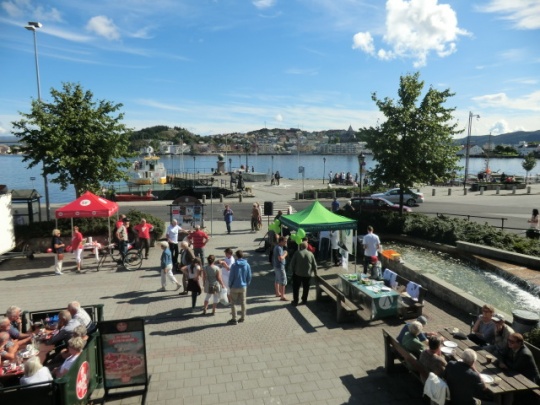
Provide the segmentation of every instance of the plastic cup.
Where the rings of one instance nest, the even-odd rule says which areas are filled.
[[[493,362],[494,360],[494,356],[493,356],[489,354],[485,356],[486,360],[486,364],[489,364]]]

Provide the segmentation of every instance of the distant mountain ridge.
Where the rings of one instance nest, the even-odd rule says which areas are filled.
[[[500,145],[504,144],[511,145],[515,145],[522,141],[529,143],[534,142],[540,142],[540,129],[535,131],[519,131],[498,135],[491,135],[491,143],[494,145]],[[481,135],[479,136],[472,136],[470,141],[471,145],[477,145],[481,146],[488,143],[490,140],[490,135]],[[456,139],[457,144],[465,145],[467,142],[467,137],[463,137],[465,138]]]

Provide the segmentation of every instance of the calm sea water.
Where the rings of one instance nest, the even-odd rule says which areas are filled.
[[[299,165],[305,167],[305,179],[317,179],[328,178],[329,172],[347,172],[356,173],[358,169],[358,161],[355,155],[277,155],[273,156],[265,155],[228,155],[225,160],[227,169],[237,170],[242,165],[254,168],[255,172],[264,173],[271,173],[279,170],[281,177],[302,180],[301,175],[298,170]],[[44,197],[44,183],[39,166],[28,170],[27,164],[22,162],[23,156],[0,155],[0,184],[5,184],[11,189],[35,189]],[[217,165],[217,159],[216,155],[208,156],[200,156],[177,156],[163,156],[161,160],[170,173],[191,173],[195,172],[210,173]],[[521,166],[522,159],[490,159],[490,168],[495,172],[504,172],[508,174],[520,175],[524,176],[525,172]],[[49,180],[49,194],[51,203],[68,203],[74,199],[75,195],[74,189],[70,187],[65,191],[61,191],[59,186],[51,182],[52,176]],[[485,160],[481,158],[470,158],[469,171],[472,174],[484,169],[485,165]],[[366,169],[368,170],[374,166],[371,156],[366,156]],[[459,165],[465,166],[464,158]]]

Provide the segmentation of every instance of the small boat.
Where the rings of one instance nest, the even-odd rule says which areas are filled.
[[[115,194],[114,199],[119,202],[124,201],[153,201],[157,199],[158,199],[158,197],[152,194],[152,190],[148,190],[147,194],[142,195],[132,194]]]
[[[132,166],[132,170],[128,173],[129,178],[128,183],[139,185],[163,184],[167,183],[167,173],[163,163],[159,162],[160,158],[151,154],[149,154],[134,162]]]

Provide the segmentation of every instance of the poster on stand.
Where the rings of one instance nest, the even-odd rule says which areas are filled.
[[[134,318],[130,319],[105,321],[99,323],[99,328],[102,339],[102,356],[104,372],[104,389],[128,387],[138,385],[148,385],[148,379],[145,340],[144,322],[142,318]]]

